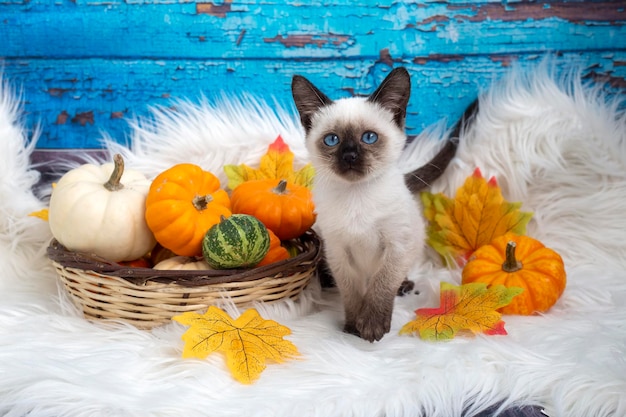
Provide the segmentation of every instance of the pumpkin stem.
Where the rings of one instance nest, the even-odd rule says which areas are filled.
[[[124,171],[124,160],[120,154],[116,154],[113,156],[114,168],[110,177],[106,183],[104,183],[104,187],[109,191],[116,191],[120,190],[124,188],[120,181]]]
[[[281,179],[278,184],[272,191],[277,194],[281,195],[286,193],[287,183],[287,181],[283,179]]]
[[[192,201],[192,203],[196,210],[201,211],[205,210],[207,207],[209,203],[213,201],[213,197],[210,195],[204,195],[202,196],[196,195]]]
[[[516,243],[513,241],[509,241],[507,244],[505,254],[505,260],[502,266],[502,270],[509,273],[518,271],[518,270],[522,269],[522,263],[516,259],[515,255]]]

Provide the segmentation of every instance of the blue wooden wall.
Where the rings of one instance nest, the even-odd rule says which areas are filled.
[[[548,52],[560,53],[563,68],[570,63],[583,64],[586,77],[608,83],[617,90],[626,88],[626,1],[518,1],[424,0],[418,1],[316,0],[260,0],[197,2],[179,0],[0,0],[0,62],[6,79],[23,92],[28,125],[41,124],[42,134],[38,149],[99,148],[103,130],[122,143],[126,140],[128,117],[146,115],[149,105],[170,105],[173,98],[196,100],[202,95],[210,97],[223,92],[237,94],[244,91],[291,106],[290,81],[294,72],[307,76],[332,97],[369,93],[393,66],[404,65],[410,70],[414,84],[407,123],[409,133],[415,133],[444,116],[453,121],[481,90],[505,72],[513,60],[529,66]]]

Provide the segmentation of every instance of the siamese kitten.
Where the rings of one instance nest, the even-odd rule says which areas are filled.
[[[410,93],[410,76],[404,68],[395,68],[385,79],[374,93],[368,97],[356,97],[331,100],[305,78],[297,75],[292,79],[292,94],[306,134],[306,146],[316,173],[313,192],[317,215],[316,225],[323,241],[327,264],[339,289],[345,309],[345,332],[351,333],[371,342],[380,340],[390,329],[394,298],[413,264],[422,256],[425,245],[425,223],[414,194],[439,176],[455,153],[457,139],[450,140],[430,163],[406,176],[398,167],[398,161],[406,143],[405,126],[406,110]]]

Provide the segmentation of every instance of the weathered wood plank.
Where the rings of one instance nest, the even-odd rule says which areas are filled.
[[[122,143],[128,130],[127,118],[148,115],[148,105],[171,106],[174,99],[181,98],[196,101],[203,95],[211,98],[223,93],[236,95],[245,92],[270,100],[274,98],[285,106],[291,106],[290,81],[294,73],[304,74],[332,97],[370,93],[390,69],[390,65],[405,65],[412,74],[413,87],[407,122],[408,132],[413,135],[436,121],[447,117],[453,122],[478,93],[506,71],[513,60],[519,60],[524,66],[535,65],[541,55],[460,56],[398,60],[385,55],[376,60],[327,61],[223,60],[100,60],[10,60],[5,63],[5,74],[14,84],[23,86],[27,119],[31,125],[40,122],[43,128],[39,148],[99,148],[103,130]],[[618,88],[626,88],[626,53],[565,53],[560,60],[561,69],[574,63],[586,68],[586,76],[608,81]]]
[[[111,1],[51,3],[47,1],[31,1],[23,4],[9,4],[0,8],[0,32],[5,40],[0,46],[0,55],[9,58],[25,57],[86,58],[92,57],[209,59],[270,58],[274,59],[376,57],[382,49],[388,49],[392,56],[400,58],[441,54],[478,54],[534,52],[538,50],[572,51],[577,50],[626,48],[626,10],[622,1],[580,2],[562,1],[518,3],[470,2],[426,2],[404,1],[374,6],[356,6],[350,2],[327,3],[323,6],[300,3],[248,2],[197,3],[193,2],[158,3],[150,2],[127,3]]]

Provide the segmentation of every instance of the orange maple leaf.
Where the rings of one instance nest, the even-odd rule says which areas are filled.
[[[463,266],[474,251],[498,237],[510,232],[520,235],[525,235],[526,227],[533,213],[520,211],[521,203],[512,203],[505,200],[494,176],[487,182],[483,177],[478,167],[471,176],[467,178],[463,186],[458,189],[454,199],[449,198],[441,193],[433,194],[426,192],[421,194],[425,217],[428,221],[427,234],[427,242],[441,255],[448,266],[456,265]]]
[[[495,310],[509,304],[515,296],[521,293],[523,289],[514,287],[508,288],[502,285],[493,286],[488,288],[486,284],[480,283],[474,283],[457,286],[444,282],[440,283],[440,306],[436,308],[426,308],[415,310],[416,318],[403,326],[399,334],[411,334],[416,333],[424,340],[448,340],[454,338],[459,331],[469,331],[474,334],[507,335],[500,313]]]
[[[270,359],[279,363],[285,360],[299,355],[297,348],[289,341],[282,338],[291,333],[290,329],[274,321],[263,319],[255,309],[248,309],[235,320],[222,310],[214,306],[210,306],[204,314],[192,312],[186,312],[171,319],[191,327],[181,336],[185,344],[182,354],[183,358],[195,358],[204,359],[211,353],[215,351],[223,351],[226,356],[226,363],[234,378],[243,383],[249,384],[255,381],[266,367],[266,360]]]
[[[310,163],[296,171],[293,166],[294,156],[289,147],[279,135],[273,143],[269,145],[268,150],[261,158],[259,169],[252,168],[245,164],[235,165],[225,165],[224,170],[228,178],[228,186],[232,191],[240,184],[245,181],[261,179],[272,179],[283,180],[311,188],[314,174],[314,169]]]

